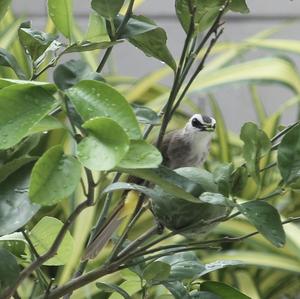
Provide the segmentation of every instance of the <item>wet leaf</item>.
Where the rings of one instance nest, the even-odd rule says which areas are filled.
[[[80,164],[74,157],[64,154],[63,147],[59,145],[51,148],[38,160],[33,169],[30,182],[29,195],[31,201],[43,205],[53,205],[59,202],[73,193],[77,187],[80,181],[81,171]]]

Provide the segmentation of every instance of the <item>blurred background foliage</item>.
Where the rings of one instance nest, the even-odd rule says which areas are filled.
[[[205,68],[192,85],[182,104],[176,112],[170,124],[170,129],[181,128],[191,114],[203,112],[197,103],[195,95],[205,98],[209,104],[209,108],[218,125],[210,157],[205,166],[211,172],[224,163],[232,163],[236,169],[243,163],[242,152],[243,144],[237,133],[227,129],[223,114],[215,95],[216,89],[220,90],[226,85],[242,84],[247,86],[259,125],[271,139],[283,128],[281,121],[282,115],[290,108],[299,112],[300,82],[300,75],[293,61],[293,57],[300,54],[300,40],[274,39],[273,35],[291,24],[285,23],[248,37],[240,42],[219,42],[212,52],[211,57]],[[241,264],[228,267],[207,274],[207,278],[229,284],[236,287],[252,299],[267,299],[300,298],[300,227],[293,222],[284,226],[288,238],[285,248],[275,248],[259,234],[239,242],[224,243],[218,250],[198,250],[197,255],[203,263],[210,263],[219,260],[240,260]],[[106,80],[123,94],[131,104],[148,107],[158,113],[166,99],[170,90],[169,86],[163,83],[166,78],[172,74],[170,67],[164,66],[142,78],[120,76],[113,71],[113,60],[106,71]],[[0,46],[10,52],[17,60],[25,79],[31,76],[28,61],[18,38],[18,28],[25,18],[16,18],[9,8],[0,22]],[[97,209],[83,211],[72,230],[72,235],[76,246],[64,267],[58,269],[59,274],[57,281],[60,284],[70,279],[83,249],[84,242],[93,224]],[[278,170],[276,165],[263,173],[259,190],[253,179],[248,179],[245,187],[238,192],[238,197],[244,200],[251,199],[258,194],[262,197],[276,191],[280,179]],[[277,208],[284,220],[300,214],[299,186],[297,181],[294,186],[278,196],[270,197],[269,202]],[[270,84],[280,85],[292,91],[293,96],[288,99],[271,114],[267,114],[257,86]],[[33,136],[30,141],[34,153],[38,155],[48,148],[65,140],[65,148],[72,153],[65,129],[59,128],[41,135],[37,138]],[[239,216],[216,227],[209,237],[216,239],[226,236],[238,237],[253,232],[254,227]],[[105,277],[102,281],[119,284],[134,298],[140,298],[140,283],[133,273],[125,270]],[[64,202],[56,206],[42,209],[33,221],[35,223],[45,215],[50,215],[63,221],[81,199],[81,190],[75,194],[72,202]],[[97,41],[106,41],[105,30],[101,30],[98,23],[94,24],[92,14],[88,32],[83,32],[73,19],[72,35],[76,42],[91,38]],[[71,59],[80,59],[83,63],[83,68],[89,71],[95,70],[99,61],[99,50],[80,53]],[[118,295],[100,295],[96,286],[89,285],[75,292],[72,298],[122,298]],[[130,236],[131,240],[152,223],[150,213],[146,213],[139,221],[137,226]],[[11,68],[0,66],[0,78],[19,79]],[[152,287],[150,291],[150,298],[169,298],[162,287]],[[89,264],[89,268],[95,268],[104,261],[111,249],[108,245],[102,255]],[[28,280],[19,291],[22,298],[29,298],[32,281]],[[276,158],[273,152],[261,161],[261,167],[272,165]],[[245,60],[246,53],[264,49],[257,59]],[[52,80],[53,70],[49,70],[38,77],[39,81]],[[56,29],[49,18],[44,32],[56,34]],[[176,236],[164,244],[183,242],[183,236]],[[25,250],[17,241],[9,246],[16,246],[15,250]],[[140,107],[140,119],[144,112]],[[289,119],[291,124],[298,119]],[[143,1],[135,1],[137,6]],[[50,56],[43,65],[50,61]],[[236,101],[243,101],[242,97]],[[157,133],[154,129],[152,135]]]

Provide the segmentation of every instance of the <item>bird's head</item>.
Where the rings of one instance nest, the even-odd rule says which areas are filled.
[[[212,132],[215,130],[216,126],[216,122],[214,118],[207,116],[199,114],[194,114],[189,120],[186,126],[187,129],[195,132],[199,131],[204,132]]]

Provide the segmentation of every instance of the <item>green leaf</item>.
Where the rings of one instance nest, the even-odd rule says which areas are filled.
[[[234,266],[243,265],[244,263],[238,260],[218,260],[211,263],[205,264],[205,270],[200,273],[197,277],[200,277],[205,275],[211,272],[219,270],[229,266]]]
[[[210,292],[200,291],[201,292],[192,293],[191,296],[192,299],[223,299],[217,295],[214,294]]]
[[[101,16],[107,19],[112,19],[117,16],[124,3],[124,0],[113,0],[115,1],[107,0],[92,0],[91,5],[94,10]]]
[[[184,286],[182,282],[177,281],[175,282],[164,282],[163,284],[169,291],[174,297],[176,299],[191,299],[191,297],[188,292]]]
[[[278,148],[278,166],[283,179],[284,179],[285,183],[289,184],[296,180],[300,177],[300,126],[298,125],[295,127],[284,136]]]
[[[102,118],[98,117],[87,121],[82,126],[90,133],[78,144],[78,158],[87,168],[100,171],[103,170],[109,170],[115,167],[122,160],[129,149],[129,140],[126,133],[124,131],[116,122],[108,118]]]
[[[248,177],[248,172],[246,167],[245,166],[241,166],[234,171],[231,176],[231,193],[234,195],[239,195],[243,190],[247,183]]]
[[[119,287],[124,291],[125,291],[131,296],[135,294],[141,290],[141,282],[139,281],[124,281]],[[109,298],[110,299],[122,299],[125,298],[118,293],[114,292]]]
[[[32,202],[42,205],[54,205],[72,194],[75,190],[80,181],[81,171],[79,162],[72,156],[65,155],[62,146],[58,145],[51,148],[37,161],[32,171],[29,192],[29,196]]]
[[[0,90],[0,149],[6,149],[18,143],[22,138],[26,136],[29,130],[47,114],[54,108],[55,100],[46,90],[38,86],[26,85],[20,84],[22,85],[13,85]]]
[[[0,249],[2,246],[2,248],[7,250],[14,255],[18,257],[21,257],[25,255],[26,254],[25,249],[28,244],[23,235],[21,232],[17,232],[10,234],[0,237]]]
[[[127,23],[124,29],[121,34],[121,38],[125,38],[127,39],[131,37],[151,31],[159,28],[156,24],[148,23],[150,22],[145,22],[141,19],[139,19],[139,16],[132,16]],[[116,27],[120,26],[123,20],[124,20],[124,16],[117,16],[114,21],[115,21],[115,25]]]
[[[0,0],[0,23],[1,21],[5,15],[9,6],[11,2],[11,0]]]
[[[19,275],[20,271],[20,269],[18,265],[15,257],[8,251],[0,247],[0,295],[2,294],[1,293],[5,288],[13,286],[17,279]]]
[[[103,78],[97,73],[92,71],[91,67],[87,63],[82,60],[75,60],[73,59],[57,66],[54,71],[53,78],[56,85],[62,90],[68,89],[84,79],[95,80],[103,81]]]
[[[31,25],[30,22],[26,22],[21,24],[18,31],[19,39],[26,53],[29,54],[33,61],[34,61],[42,55],[50,45],[56,38],[58,36],[56,36],[52,34],[48,34],[38,30],[31,29]]]
[[[38,81],[19,80],[14,79],[0,78],[0,89],[2,89],[9,86],[14,85],[39,86],[43,87],[43,88],[51,94],[54,94],[57,90],[57,89],[53,83]]]
[[[202,234],[210,231],[218,223],[211,220],[225,216],[228,212],[227,203],[224,207],[225,198],[221,195],[211,194],[202,192],[211,192],[216,193],[217,186],[214,182],[211,174],[203,170],[198,170],[195,168],[182,168],[175,171],[180,174],[181,180],[180,185],[189,193],[198,198],[198,200],[193,202],[184,200],[183,201],[179,193],[169,192],[165,187],[157,186],[153,189],[162,194],[152,200],[152,209],[157,218],[168,228],[172,230],[179,230],[185,229],[182,232],[185,236],[195,238]],[[204,200],[207,200],[208,202],[201,201],[201,195],[203,195]],[[211,204],[210,201],[214,202],[216,197],[217,199],[216,204]],[[167,178],[166,174],[163,178]],[[221,201],[223,205],[219,205]]]
[[[200,199],[203,203],[204,202],[208,203],[212,205],[216,205],[228,207],[232,207],[232,205],[229,200],[228,198],[227,198],[223,195],[218,193],[204,192],[200,195]]]
[[[163,166],[158,167],[160,168],[150,169],[132,169],[116,168],[116,170],[122,172],[127,173],[132,175],[149,181],[156,184],[161,187],[165,191],[187,201],[195,203],[199,203],[200,201],[199,199],[190,194],[190,190],[196,188],[194,189],[205,191],[202,187],[191,181],[185,177]],[[187,189],[188,191],[183,190]]]
[[[96,283],[97,288],[98,288],[105,292],[109,293],[113,293],[117,292],[119,294],[125,299],[131,299],[130,295],[128,293],[118,286],[114,284],[99,282]]]
[[[88,41],[95,42],[105,42],[103,41],[109,42],[110,40],[109,35],[108,37],[106,26],[105,19],[98,14],[96,12],[92,11],[89,16],[89,20],[88,29],[85,35],[84,39]]]
[[[247,123],[243,125],[241,130],[240,137],[244,142],[243,153],[244,158],[246,161],[247,167],[252,177],[259,183],[260,178],[259,169],[259,162],[261,157],[268,153],[271,148],[271,143],[268,137],[265,132],[258,128],[256,124],[252,123]]]
[[[82,81],[67,91],[68,96],[74,105],[77,111],[85,121],[95,117],[101,116],[110,118],[119,124],[125,131],[131,139],[141,139],[141,134],[139,126],[132,109],[123,96],[109,85],[102,82],[90,81]]]
[[[0,184],[0,235],[10,234],[26,224],[36,213],[39,209],[39,206],[30,202],[28,195],[29,180],[32,166],[25,166],[20,169],[13,174]]]
[[[73,1],[71,0],[48,0],[48,11],[49,15],[56,27],[64,36],[70,40],[72,39],[72,30],[73,22],[72,11]]]
[[[195,32],[202,32],[208,28],[214,21],[220,12],[219,10],[225,2],[219,1],[220,0],[214,1],[198,0],[194,0],[190,3],[196,8],[194,22]],[[190,10],[189,4],[189,0],[176,0],[175,4],[177,16],[182,26],[186,33],[188,33],[191,21],[192,14]]]
[[[234,288],[230,286],[220,282],[211,281],[207,281],[203,283],[202,283],[200,287],[202,291],[208,291],[220,296],[220,298],[225,299],[252,299]]]
[[[37,133],[44,132],[44,133],[51,130],[59,129],[63,129],[65,128],[63,124],[56,118],[48,115],[42,119],[37,123],[29,130],[28,135],[34,134]]]
[[[231,175],[233,171],[233,165],[231,164],[222,164],[215,169],[213,173],[214,179],[214,180],[218,186],[218,191],[225,196],[228,197],[231,191]]]
[[[18,63],[15,57],[7,51],[4,49],[0,48],[0,66],[10,67],[15,73],[18,77],[20,79],[26,79],[26,76],[21,68]]]
[[[248,13],[250,12],[246,2],[245,0],[232,0],[229,5],[229,9],[235,12],[244,13]]]
[[[101,42],[95,42],[83,41],[79,43],[75,43],[71,45],[64,50],[64,53],[75,53],[80,52],[91,51],[99,49],[106,49],[111,47],[117,43],[121,42],[120,41],[116,42],[109,42],[105,41]]]
[[[144,270],[143,274],[143,278],[147,281],[149,282],[154,281],[164,281],[168,278],[170,273],[171,267],[170,265],[164,262],[160,261],[155,261],[150,263],[149,263]]]
[[[160,261],[164,263],[166,263],[171,266],[170,274],[168,278],[169,281],[182,281],[186,279],[192,279],[199,276],[199,274],[203,272],[205,269],[204,265],[199,262],[197,256],[192,252],[184,252],[182,253],[178,253],[160,258],[160,259],[157,260]]]
[[[130,146],[129,150],[121,161],[117,166],[123,168],[155,168],[159,166],[162,162],[162,157],[160,152],[153,145],[149,144],[143,140],[130,140]]]
[[[242,214],[246,216],[249,221],[253,224],[262,235],[274,245],[277,247],[281,247],[284,246],[286,239],[285,233],[282,226],[279,213],[275,208],[266,202],[262,201],[254,200],[256,201],[252,201],[236,206]]]
[[[21,157],[16,159],[15,159],[4,164],[0,166],[0,182],[2,182],[13,173],[17,170],[21,168],[23,166],[37,159],[36,157],[24,156]]]
[[[135,104],[132,105],[132,106],[137,119],[140,123],[144,124],[159,125],[160,123],[160,118],[157,114],[156,112],[149,108],[148,107]]]
[[[176,63],[170,52],[167,47],[166,43],[167,41],[167,37],[166,32],[161,28],[159,27],[155,29],[129,38],[130,43],[131,43],[135,46],[141,50],[148,56],[153,57],[165,63],[175,71],[176,69]],[[143,16],[137,16],[136,19],[142,22],[148,23],[148,24],[156,26],[156,25],[152,20],[147,18]]]
[[[55,239],[63,226],[63,222],[55,218],[51,217],[45,216],[36,224],[30,232],[29,236],[38,254],[41,255],[45,254],[52,245]],[[44,263],[44,265],[53,266],[57,266],[66,264],[69,260],[72,254],[74,245],[73,238],[68,230],[55,256],[50,259]]]

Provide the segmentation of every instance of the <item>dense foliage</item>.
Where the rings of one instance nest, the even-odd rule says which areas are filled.
[[[30,22],[14,18],[10,8],[10,1],[0,1],[0,283],[1,298],[69,298],[184,298],[189,299],[264,298],[294,298],[300,291],[296,281],[300,271],[300,229],[295,222],[299,220],[300,126],[297,120],[286,127],[281,125],[281,115],[287,108],[299,105],[300,76],[287,54],[300,54],[300,41],[269,39],[271,35],[282,28],[271,29],[239,43],[222,43],[218,41],[226,25],[223,21],[225,13],[249,13],[245,0],[176,0],[174,4],[178,19],[186,36],[178,62],[167,48],[167,33],[148,17],[134,15],[133,11],[143,1],[105,0],[91,0],[91,11],[87,32],[82,33],[73,17],[71,0],[48,0],[48,23],[45,32],[34,29]],[[190,114],[202,112],[190,95],[195,92],[206,96],[218,125],[210,157],[203,169],[189,167],[172,170],[162,165],[161,143],[168,128],[182,127]],[[243,125],[238,136],[228,131],[221,111],[212,92],[217,87],[234,83],[247,84],[260,124],[249,122]],[[113,48],[127,41],[150,57],[164,62],[165,66],[142,79],[124,78],[104,71]],[[271,115],[266,114],[255,85],[271,82],[289,89],[296,95]],[[286,54],[239,62],[235,61],[252,49],[278,50]],[[172,88],[163,86],[160,81],[173,74]],[[129,174],[142,179],[139,183],[127,182]],[[82,58],[67,60],[71,53],[80,53]],[[168,229],[163,227],[160,222],[167,224]],[[208,56],[214,57],[207,63]],[[66,62],[59,62],[65,56]]]

